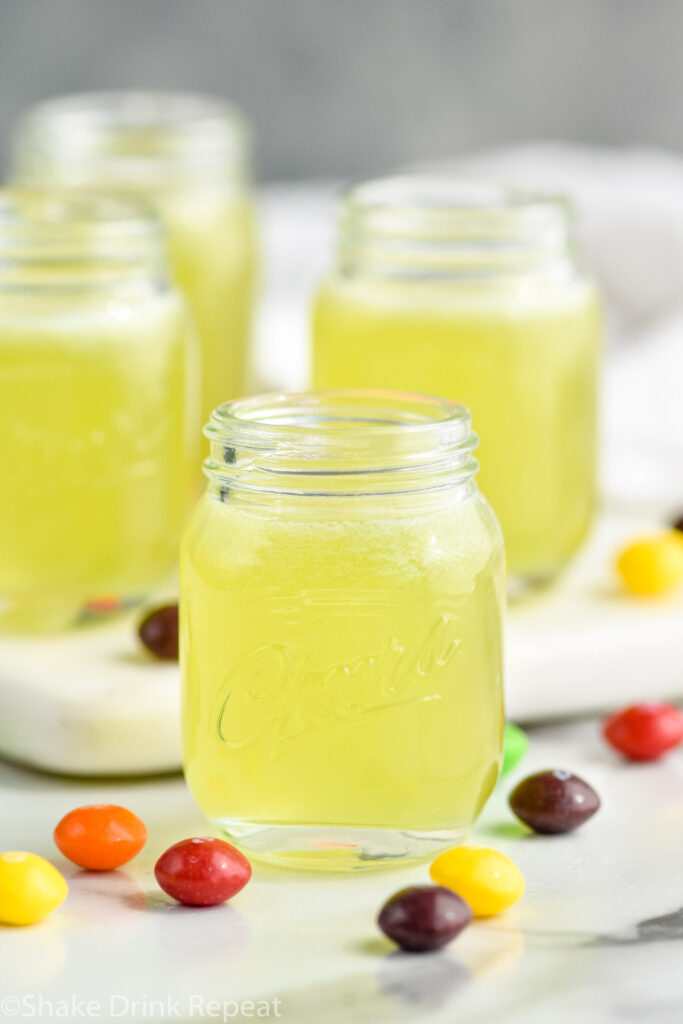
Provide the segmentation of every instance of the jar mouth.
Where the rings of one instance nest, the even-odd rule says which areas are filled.
[[[405,173],[358,181],[347,186],[342,195],[350,204],[360,208],[414,211],[416,215],[435,213],[440,216],[447,212],[463,216],[490,213],[523,215],[535,219],[557,215],[558,204],[567,208],[567,199],[560,195],[543,193],[480,179],[447,174]]]
[[[14,155],[15,175],[22,181],[56,180],[66,183],[101,182],[121,186],[158,188],[166,184],[196,184],[196,175],[201,176],[203,185],[213,177],[241,179],[247,172],[249,141],[247,125],[240,112],[228,102],[200,94],[146,91],[114,91],[70,95],[51,99],[30,111],[19,126]]]
[[[93,192],[64,189],[13,188],[0,190],[0,289],[18,290],[39,288],[100,287],[142,276],[161,275],[164,251],[164,233],[162,225],[151,209],[141,202]]]
[[[476,473],[477,463],[471,454],[479,442],[472,430],[470,413],[464,406],[441,398],[403,392],[346,389],[313,393],[263,395],[224,404],[213,413],[205,429],[212,450],[204,464],[208,479],[219,486],[302,494],[333,493],[340,496],[357,496],[373,493],[406,492],[451,486],[456,480],[468,480]]]
[[[566,198],[452,175],[404,174],[358,182],[343,192],[339,224],[338,261],[342,270],[358,269],[388,276],[418,276],[422,274],[470,277],[526,273],[532,270],[565,270],[573,241],[573,211]]]

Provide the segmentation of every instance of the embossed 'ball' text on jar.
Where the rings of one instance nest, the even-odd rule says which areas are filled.
[[[226,404],[215,411],[206,430],[212,452],[205,465],[209,485],[185,533],[181,554],[181,643],[184,758],[187,781],[205,816],[253,855],[295,866],[352,869],[427,856],[463,838],[488,798],[498,775],[503,723],[502,674],[503,541],[496,517],[476,486],[475,438],[467,409],[444,400],[382,391],[340,391],[306,395],[266,396]]]
[[[161,92],[114,92],[77,95],[48,100],[27,114],[20,126],[14,146],[13,175],[19,183],[75,186],[123,190],[154,204],[166,224],[173,272],[187,298],[198,329],[203,362],[203,395],[200,426],[219,403],[245,393],[252,306],[256,242],[249,188],[250,136],[241,114],[229,104],[209,97]]]
[[[570,209],[560,200],[451,178],[414,176],[380,179],[358,185],[347,193],[341,207],[336,268],[319,289],[314,310],[313,387],[373,387],[410,388],[459,400],[471,410],[481,443],[481,489],[495,509],[505,536],[511,590],[555,577],[577,549],[590,526],[595,504],[597,388],[601,327],[596,290],[577,267]]]
[[[184,301],[166,278],[162,225],[150,211],[126,201],[57,191],[0,191],[0,582],[0,626],[33,630],[69,626],[84,610],[117,606],[143,597],[173,571],[179,536],[188,505],[189,482],[198,458],[195,429],[199,391],[198,359]]]

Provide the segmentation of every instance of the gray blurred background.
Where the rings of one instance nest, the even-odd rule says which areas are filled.
[[[648,143],[680,148],[683,142],[683,0],[43,0],[0,0],[0,148],[4,164],[11,125],[23,107],[54,93],[126,86],[191,88],[228,96],[242,106],[254,123],[258,142],[258,170],[261,180],[349,176],[408,161],[437,158],[514,140],[561,138],[601,143]]]

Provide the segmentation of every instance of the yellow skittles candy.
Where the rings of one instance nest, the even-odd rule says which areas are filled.
[[[38,922],[54,911],[66,898],[68,891],[67,883],[58,870],[50,863],[36,854],[20,851],[0,852],[0,923],[11,925],[29,925]]]
[[[453,890],[470,905],[475,918],[494,916],[518,902],[523,895],[525,886],[523,877],[517,866],[505,855],[491,848],[480,846],[459,846],[446,851],[434,860],[430,868],[430,876],[435,883]]]

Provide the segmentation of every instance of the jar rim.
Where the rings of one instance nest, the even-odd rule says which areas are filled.
[[[407,212],[442,215],[446,212],[472,216],[499,213],[517,214],[533,218],[562,216],[566,218],[573,213],[572,205],[564,194],[530,189],[463,174],[404,172],[353,181],[343,188],[341,198],[352,207],[369,212],[400,208]]]
[[[234,400],[221,404],[212,414],[205,430],[206,436],[213,437],[223,430],[246,429],[255,434],[291,434],[302,438],[329,434],[333,436],[345,428],[353,429],[355,439],[361,434],[368,436],[389,435],[407,430],[413,433],[425,433],[443,425],[458,424],[469,432],[471,417],[465,405],[441,397],[409,392],[374,389],[341,388],[314,392],[283,393],[273,392]]]
[[[69,180],[89,180],[95,170],[101,180],[159,185],[161,177],[187,182],[191,174],[227,173],[239,177],[246,173],[250,143],[248,125],[239,109],[227,101],[200,93],[146,90],[113,90],[53,97],[30,110],[19,124],[14,153],[15,169],[20,180],[40,180],[47,167],[48,177],[64,175]]]
[[[109,192],[52,187],[12,186],[0,189],[0,237],[12,232],[43,232],[47,234],[63,230],[65,226],[96,228],[98,232],[115,236],[161,236],[163,232],[162,224],[152,207],[142,200]]]

